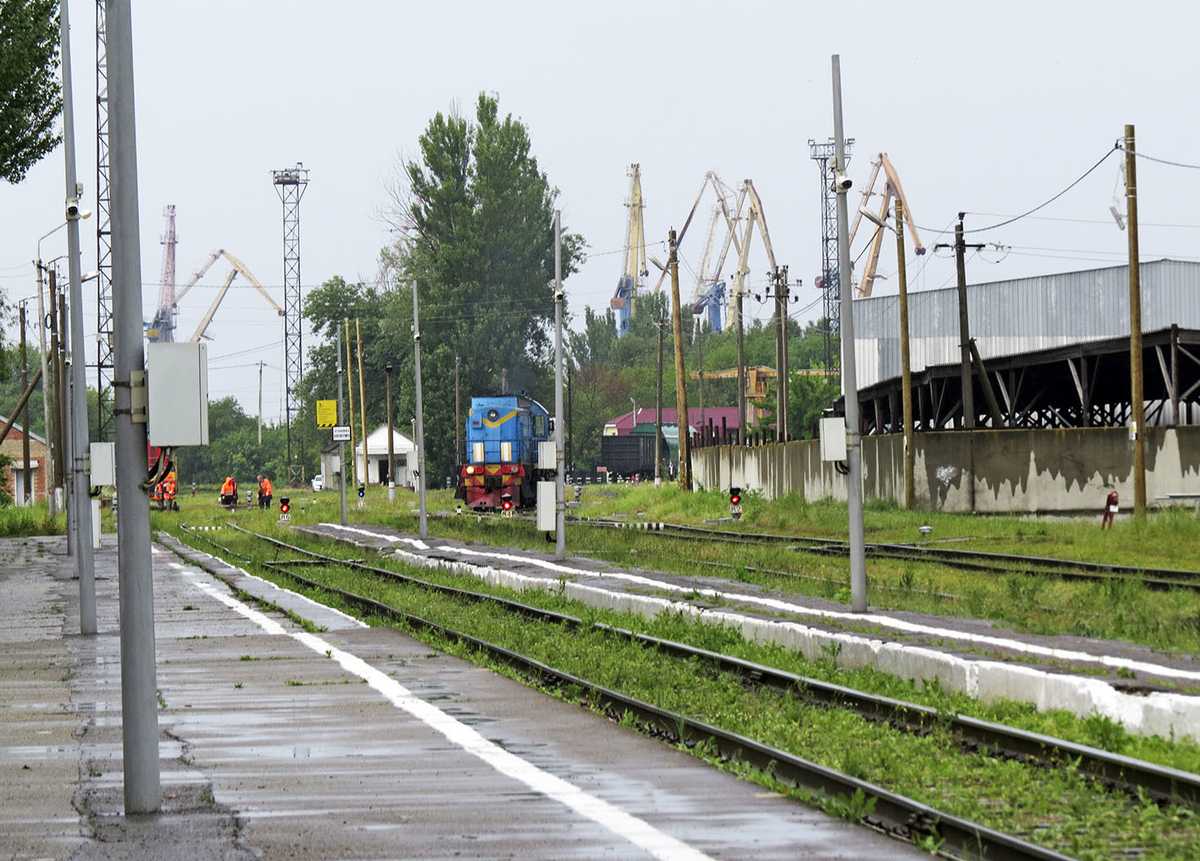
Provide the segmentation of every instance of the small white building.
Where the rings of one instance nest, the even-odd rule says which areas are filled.
[[[355,456],[358,480],[373,484],[386,485],[388,478],[387,460],[388,456],[388,445],[387,428],[386,424],[378,427],[369,434],[366,440],[366,457],[364,470],[363,443],[359,441],[355,447]],[[396,430],[393,425],[392,442],[396,487],[414,488],[412,473],[416,466],[415,445],[413,441]]]

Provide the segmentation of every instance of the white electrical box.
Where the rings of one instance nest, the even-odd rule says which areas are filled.
[[[149,441],[152,446],[181,446],[204,445],[209,444],[207,373],[207,348],[205,343],[151,343],[147,345],[146,366],[148,405],[147,409]]]
[[[89,485],[94,486],[115,486],[116,482],[115,459],[115,443],[109,442],[92,442],[89,447],[90,461],[90,474]]]
[[[556,506],[556,481],[538,481],[537,486],[537,509],[536,513],[537,527],[538,531],[555,531],[557,527]]]
[[[820,452],[822,461],[842,461],[847,459],[847,429],[844,417],[829,417],[819,419]]]
[[[537,467],[540,469],[555,469],[557,465],[556,443],[553,441],[543,441],[538,443],[538,456]]]

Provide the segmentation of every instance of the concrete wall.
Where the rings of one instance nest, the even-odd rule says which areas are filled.
[[[1054,430],[984,430],[968,434],[950,431],[915,435],[915,484],[919,508],[961,512],[1063,511],[1100,510],[1109,491],[1117,490],[1125,508],[1133,504],[1133,446],[1124,427]],[[831,463],[820,462],[818,443],[813,440],[753,447],[714,446],[693,451],[693,468],[697,486],[708,490],[737,486],[773,499],[793,491],[809,499],[846,498],[846,480]],[[1200,492],[1200,425],[1150,429],[1146,438],[1147,502],[1171,492]],[[900,435],[865,436],[862,440],[864,499],[885,498],[903,504],[903,453]]]

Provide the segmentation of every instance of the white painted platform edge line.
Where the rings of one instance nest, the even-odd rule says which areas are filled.
[[[413,716],[465,751],[481,760],[500,773],[521,783],[606,828],[661,861],[711,861],[710,857],[608,802],[587,793],[569,782],[548,773],[482,737],[478,732],[429,703],[418,698],[396,681],[358,657],[335,647],[318,636],[304,632],[293,632],[289,636],[316,652],[331,657],[346,671],[362,679],[397,707]],[[269,634],[288,634],[277,622],[230,596],[223,594],[210,583],[196,581],[200,589],[261,627]]]

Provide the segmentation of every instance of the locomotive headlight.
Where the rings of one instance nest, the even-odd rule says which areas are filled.
[[[468,475],[473,475],[475,471],[475,466],[467,465],[464,472]]]

